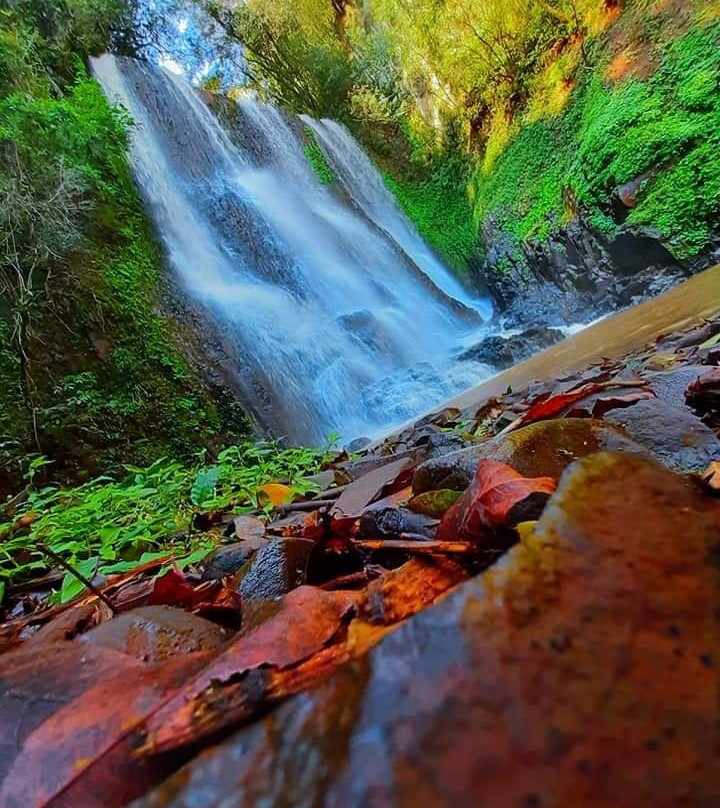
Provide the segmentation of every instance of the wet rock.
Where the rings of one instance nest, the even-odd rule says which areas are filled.
[[[354,439],[346,446],[346,450],[350,453],[356,453],[361,451],[367,447],[371,442],[371,438],[362,436]]]
[[[228,638],[228,632],[216,624],[178,608],[163,606],[145,606],[118,615],[83,634],[77,641],[118,651],[149,663],[161,662],[178,654],[187,654],[199,651],[212,651],[218,649]]]
[[[245,599],[262,599],[266,600],[280,597],[305,583],[310,556],[314,543],[308,540],[295,538],[274,539],[260,550],[248,564],[239,583],[237,590]]]
[[[446,455],[454,451],[458,451],[473,444],[458,435],[445,432],[431,431],[414,443],[417,448],[413,456],[416,461],[423,462]]]
[[[712,430],[686,408],[674,406],[658,399],[653,399],[640,402],[626,409],[612,411],[606,415],[606,420],[624,428],[633,439],[646,448],[661,462],[668,467],[681,471],[700,471],[706,467],[711,460],[720,457],[720,443]]]
[[[366,657],[341,668],[318,687],[293,698],[263,720],[204,753],[133,808],[184,808],[200,804],[244,808],[323,805],[327,808],[518,808],[564,806],[629,808],[678,805],[707,808],[720,800],[720,771],[716,765],[718,661],[715,607],[720,575],[716,562],[719,513],[712,501],[654,463],[627,455],[600,454],[581,460],[569,469],[533,534],[485,574],[462,584],[436,605],[416,615],[385,637]]]
[[[400,507],[382,507],[378,508],[369,508],[362,516],[360,522],[360,533],[364,536],[370,538],[397,538],[404,534],[413,534],[425,537],[429,539],[434,537],[438,523],[437,519]]]
[[[659,373],[655,373],[647,376],[647,381],[650,388],[659,399],[671,405],[681,407],[685,406],[685,393],[688,387],[703,373],[707,371],[707,367],[700,365],[689,365]]]
[[[567,466],[576,459],[600,451],[624,451],[635,454],[643,454],[645,450],[616,427],[599,420],[572,418],[539,422],[475,446],[424,463],[416,469],[412,482],[414,494],[443,489],[464,490],[470,483],[481,460],[488,459],[504,462],[526,477],[551,477],[558,479]]]
[[[199,565],[202,580],[218,580],[235,574],[247,563],[254,554],[268,544],[270,537],[262,536],[219,547],[203,560]]]
[[[564,338],[563,332],[557,328],[541,327],[536,327],[527,330],[520,334],[507,337],[496,335],[486,337],[479,343],[458,356],[459,360],[470,360],[489,364],[500,369],[508,367],[535,353],[560,341]]]

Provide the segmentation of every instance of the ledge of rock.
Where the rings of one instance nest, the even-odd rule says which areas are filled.
[[[518,808],[540,806],[595,808],[680,805],[698,808],[720,804],[720,771],[715,763],[719,738],[717,689],[720,505],[654,462],[625,454],[601,453],[578,461],[567,471],[534,532],[486,573],[458,587],[440,603],[408,620],[363,659],[341,668],[319,687],[295,697],[258,724],[245,729],[198,758],[135,806],[139,808],[318,806],[329,808]]]

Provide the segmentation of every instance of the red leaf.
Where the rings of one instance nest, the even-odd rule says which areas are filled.
[[[201,711],[205,692],[215,692],[225,684],[230,684],[249,671],[261,667],[270,666],[280,669],[297,664],[330,643],[341,627],[345,618],[357,602],[357,594],[348,592],[327,592],[314,587],[302,586],[289,593],[284,599],[279,612],[250,633],[240,636],[206,668],[191,680],[148,724],[149,740],[147,747],[150,751],[171,748],[175,737],[186,739],[192,732],[196,712]]]
[[[507,432],[536,421],[549,419],[558,416],[568,407],[592,394],[603,390],[605,386],[599,383],[589,383],[573,391],[550,397],[543,396],[536,400],[525,413],[508,427]]]
[[[479,464],[474,480],[461,498],[447,512],[438,527],[437,540],[483,539],[494,529],[511,525],[509,521],[510,512],[531,497],[537,497],[541,505],[556,488],[555,480],[546,477],[531,479],[524,477],[508,465],[497,461],[485,460]]]
[[[219,586],[218,582],[206,582],[196,587],[191,584],[180,570],[173,568],[164,575],[156,579],[151,593],[148,599],[148,605],[165,605],[192,608],[212,599],[212,595]]]

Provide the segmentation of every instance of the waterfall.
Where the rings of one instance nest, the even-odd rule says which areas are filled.
[[[373,433],[423,411],[471,380],[443,373],[450,350],[480,322],[476,304],[433,255],[395,205],[374,167],[346,130],[328,121],[304,120],[314,131],[349,201],[318,181],[303,151],[302,124],[273,107],[247,99],[228,106],[220,120],[187,81],[148,63],[106,55],[93,60],[93,71],[109,99],[126,107],[134,121],[130,152],[137,181],[179,287],[206,312],[236,362],[248,404],[273,433],[295,442],[321,442],[335,429],[346,438]]]

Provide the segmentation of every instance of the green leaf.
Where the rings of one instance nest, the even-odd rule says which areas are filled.
[[[209,468],[209,469],[198,472],[192,485],[190,497],[191,503],[197,507],[201,507],[212,497],[221,472],[221,466],[216,465]]]
[[[4,597],[6,589],[6,583],[4,580],[0,580],[0,605],[2,604]]]
[[[424,493],[417,496],[410,500],[408,506],[412,511],[433,517],[438,518],[442,517],[445,513],[462,495],[462,493],[448,489],[442,489]]]
[[[702,343],[699,347],[701,349],[708,349],[720,345],[720,333],[719,333]]]
[[[60,603],[66,603],[81,594],[85,589],[84,584],[74,575],[69,572],[64,576],[60,592]],[[74,568],[83,575],[90,580],[95,576],[99,562],[97,558],[92,558],[74,564]]]

